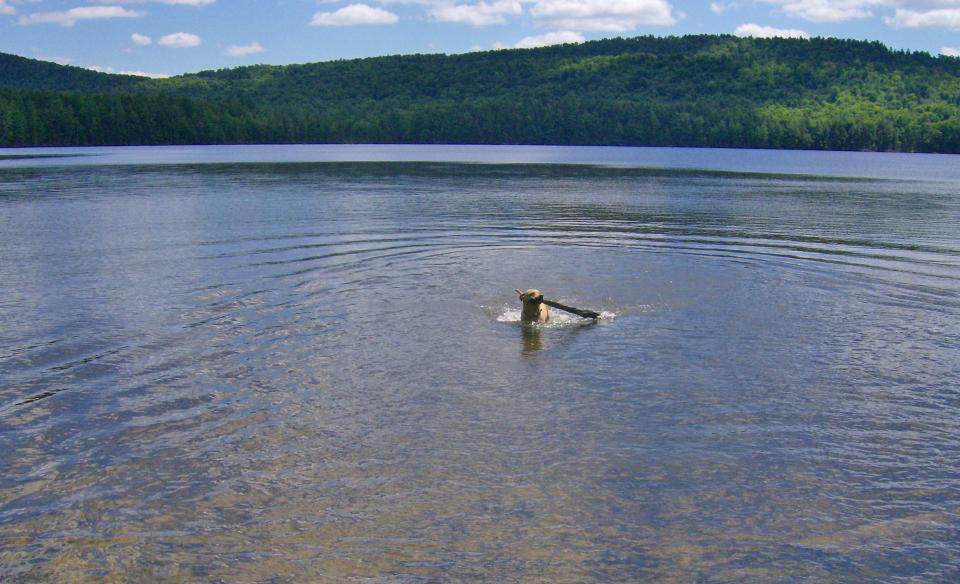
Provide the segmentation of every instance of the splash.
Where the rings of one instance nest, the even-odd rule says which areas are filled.
[[[546,323],[538,323],[537,326],[548,328],[571,326],[575,326],[594,323],[593,319],[586,319],[565,312],[560,310],[553,309],[550,313],[550,320]],[[506,323],[521,323],[521,309],[511,305],[503,305],[495,319],[499,322]],[[607,311],[600,311],[601,316],[599,320],[611,320],[617,316],[616,313]]]

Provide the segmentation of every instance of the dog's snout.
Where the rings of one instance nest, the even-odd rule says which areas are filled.
[[[532,322],[546,322],[549,318],[549,312],[545,304],[544,296],[539,290],[531,288],[524,291],[515,288],[523,305],[521,316],[521,321],[529,323]]]

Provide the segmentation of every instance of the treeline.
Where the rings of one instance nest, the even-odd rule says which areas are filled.
[[[251,141],[245,138],[260,135],[255,126],[261,117],[248,110],[237,109],[176,95],[85,94],[73,92],[55,92],[0,89],[0,144],[7,146],[71,146],[230,143]]]
[[[157,80],[130,81],[126,78],[106,90],[95,77],[67,92],[22,88],[0,88],[0,144],[8,146],[49,145],[278,143],[376,143],[583,144],[738,147],[960,152],[960,60],[890,50],[878,43],[829,39],[750,39],[705,35],[689,37],[618,39],[532,50],[497,51],[453,56],[427,55],[363,59],[306,65],[249,67]]]

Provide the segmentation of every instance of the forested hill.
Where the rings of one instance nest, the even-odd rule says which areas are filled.
[[[757,39],[702,35],[685,37],[614,39],[528,50],[505,50],[452,55],[397,56],[284,66],[254,66],[153,80],[107,75],[7,56],[0,57],[0,145],[21,145],[326,142],[593,144],[758,147],[960,152],[960,59],[889,50],[880,43],[832,39]]]
[[[30,89],[74,91],[108,91],[124,88],[131,88],[144,78],[126,75],[110,75],[78,67],[61,65],[49,62],[0,53],[0,86]]]

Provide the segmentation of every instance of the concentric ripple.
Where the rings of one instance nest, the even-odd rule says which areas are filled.
[[[952,581],[960,575],[960,193],[946,169],[932,180],[828,177],[796,174],[542,164],[381,162],[55,166],[0,168],[0,565],[10,581],[552,581]],[[597,323],[557,313],[551,326],[521,326],[514,288],[530,287],[567,304],[605,312]]]

